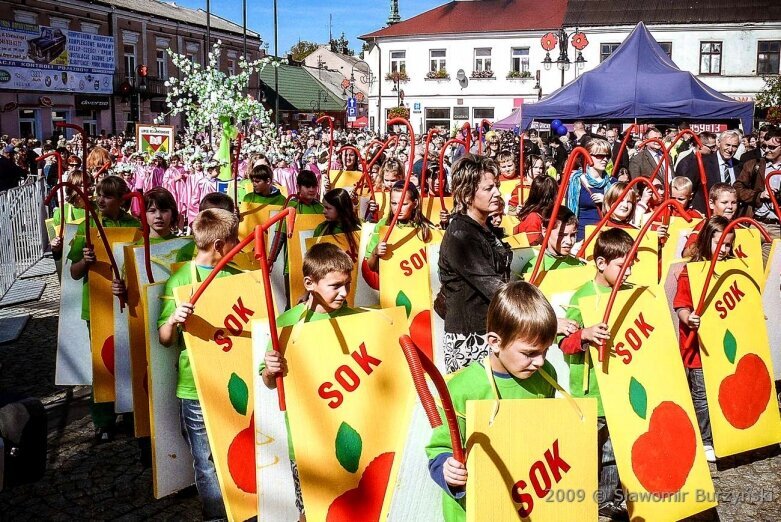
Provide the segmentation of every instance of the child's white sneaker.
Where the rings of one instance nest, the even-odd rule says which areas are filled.
[[[704,445],[704,449],[705,455],[707,462],[711,463],[715,463],[717,460],[714,450],[713,446],[709,445]]]

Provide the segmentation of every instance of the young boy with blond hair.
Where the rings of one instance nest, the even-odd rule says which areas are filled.
[[[238,219],[235,214],[223,209],[208,209],[199,213],[191,225],[197,251],[193,260],[183,266],[168,279],[162,298],[163,304],[158,322],[159,342],[165,346],[175,346],[180,350],[176,394],[180,401],[180,412],[183,429],[194,460],[196,486],[202,501],[203,519],[208,520],[226,518],[225,510],[203,418],[202,411],[189,358],[180,332],[193,312],[193,305],[186,302],[176,307],[172,292],[177,287],[200,283],[211,273],[216,265],[238,242]],[[227,266],[215,276],[219,278],[240,273],[240,270]]]

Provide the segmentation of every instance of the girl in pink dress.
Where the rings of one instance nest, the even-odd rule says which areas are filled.
[[[152,160],[152,164],[146,168],[147,170],[143,185],[143,191],[145,192],[154,188],[162,186],[163,179],[167,166],[165,160],[162,155],[156,154]]]
[[[162,186],[168,190],[173,196],[176,202],[179,216],[184,217],[186,210],[188,194],[187,186],[187,174],[180,156],[177,154],[173,154],[170,159],[170,166],[165,172],[162,183]]]

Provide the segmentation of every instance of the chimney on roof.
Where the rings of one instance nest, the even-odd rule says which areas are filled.
[[[387,23],[388,26],[390,26],[400,22],[401,20],[399,13],[398,4],[398,0],[391,0],[390,5],[390,14]]]

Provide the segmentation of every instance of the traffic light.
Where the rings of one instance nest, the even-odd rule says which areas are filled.
[[[137,68],[137,73],[140,77],[144,78],[148,76],[148,67],[145,65],[139,65]]]

